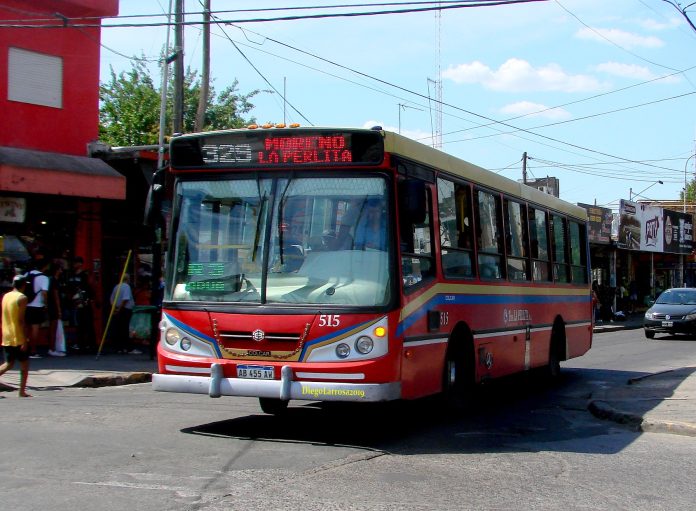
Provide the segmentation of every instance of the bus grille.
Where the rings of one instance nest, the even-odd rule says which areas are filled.
[[[297,333],[289,333],[265,332],[262,340],[254,336],[254,332],[248,331],[224,331],[219,334],[220,344],[226,348],[246,350],[274,352],[291,352],[297,350],[301,339],[301,334]]]

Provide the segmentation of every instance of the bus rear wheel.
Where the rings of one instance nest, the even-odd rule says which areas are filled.
[[[557,322],[553,325],[551,340],[549,350],[549,355],[548,364],[545,368],[545,372],[548,379],[552,382],[559,381],[561,374],[561,361],[565,359],[564,354],[565,336],[564,327]]]
[[[262,410],[265,413],[273,415],[280,415],[286,412],[288,407],[289,401],[273,398],[259,398],[259,403]]]
[[[460,400],[472,397],[473,390],[475,386],[474,382],[473,365],[466,355],[466,350],[460,346],[456,349],[454,345],[450,345],[447,352],[443,377],[443,393],[448,400]]]

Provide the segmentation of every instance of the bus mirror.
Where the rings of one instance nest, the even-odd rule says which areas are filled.
[[[164,187],[162,183],[164,176],[162,171],[156,171],[153,176],[153,182],[149,189],[147,194],[144,215],[144,225],[154,227],[160,224],[161,219],[160,212],[161,212],[162,196],[164,192]]]
[[[400,182],[401,212],[409,224],[422,224],[425,220],[427,211],[425,197],[425,183],[419,180],[410,179]]]
[[[162,185],[154,184],[148,189],[145,206],[144,217],[144,225],[149,226],[155,226],[157,223],[157,215],[158,209],[157,204],[159,204],[160,200]]]

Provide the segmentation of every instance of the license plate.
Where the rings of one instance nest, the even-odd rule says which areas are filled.
[[[254,379],[274,379],[274,368],[271,366],[262,366],[242,365],[238,365],[237,368],[237,378]]]
[[[662,327],[673,327],[673,321],[662,321]]]

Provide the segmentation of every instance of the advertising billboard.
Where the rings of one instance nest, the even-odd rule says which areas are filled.
[[[601,244],[610,244],[611,240],[611,232],[613,216],[611,209],[602,207],[579,203],[578,205],[587,210],[588,216],[588,238],[590,243]]]
[[[620,215],[617,247],[632,250],[638,250],[650,252],[658,252],[682,254],[690,254],[692,250],[693,236],[693,222],[691,214],[676,212],[657,207],[625,200],[620,200]]]

